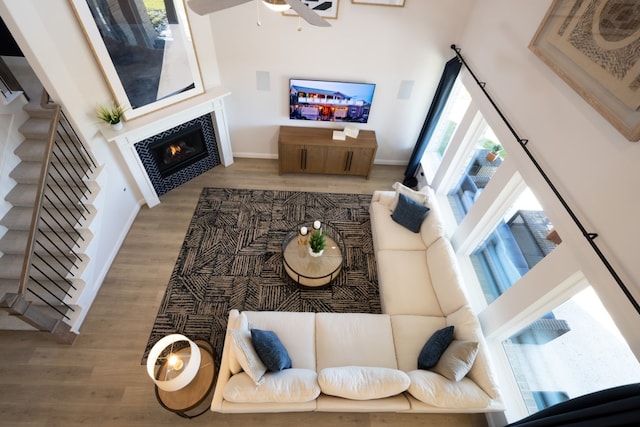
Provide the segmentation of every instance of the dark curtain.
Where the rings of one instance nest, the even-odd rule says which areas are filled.
[[[456,57],[447,62],[430,107],[421,131],[405,172],[405,183],[413,181],[422,156],[432,135],[453,87],[461,68],[462,64]]]
[[[517,422],[508,425],[508,427],[613,427],[640,426],[640,382],[600,391],[575,398],[552,406],[529,416]]]

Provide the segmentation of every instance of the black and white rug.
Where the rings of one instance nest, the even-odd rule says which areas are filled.
[[[163,336],[173,333],[181,333],[192,339],[205,339],[212,343],[218,358],[221,356],[228,314],[231,309],[262,311],[347,312],[377,313],[381,311],[369,215],[370,195],[282,191],[205,188],[201,194],[143,355],[143,364],[151,347]],[[300,222],[326,221],[341,233],[345,245],[344,263],[341,272],[328,288],[316,290],[301,289],[287,276],[282,263],[282,241]]]

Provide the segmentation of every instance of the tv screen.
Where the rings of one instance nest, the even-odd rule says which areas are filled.
[[[343,122],[350,122],[367,123],[369,116],[375,88],[375,84],[367,83],[346,82],[315,80],[290,79],[290,119]]]

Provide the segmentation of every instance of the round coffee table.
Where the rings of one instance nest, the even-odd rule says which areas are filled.
[[[305,226],[312,231],[312,223],[302,223],[297,225],[295,230],[287,234],[282,244],[283,256],[283,264],[286,272],[301,288],[321,288],[327,286],[337,277],[341,270],[343,262],[344,247],[342,238],[338,231],[329,224],[322,224],[322,230],[325,235],[326,245],[323,254],[317,258],[310,255],[308,244],[301,244],[298,238],[300,228]]]

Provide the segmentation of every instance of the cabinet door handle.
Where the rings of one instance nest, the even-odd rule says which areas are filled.
[[[353,152],[351,151],[350,150],[347,154],[347,160],[346,164],[345,171],[350,171],[351,169],[352,162],[353,156]]]
[[[301,147],[300,154],[300,169],[303,170],[305,169],[305,156],[306,149],[302,148]]]
[[[303,157],[303,169],[306,170],[307,168],[307,150],[305,147]]]

